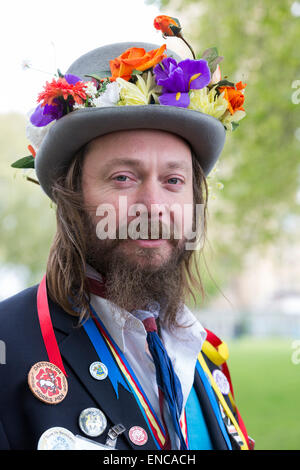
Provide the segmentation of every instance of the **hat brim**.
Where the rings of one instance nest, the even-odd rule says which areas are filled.
[[[57,178],[65,174],[77,152],[85,145],[92,140],[103,135],[117,131],[136,129],[155,129],[169,132],[180,136],[189,143],[205,174],[207,176],[215,164],[223,148],[225,141],[225,129],[221,122],[212,116],[196,111],[178,107],[159,105],[143,105],[139,106],[121,106],[90,108],[79,109],[61,118],[51,126],[38,151],[35,160],[35,168],[40,185],[47,195],[52,199],[52,187]]]

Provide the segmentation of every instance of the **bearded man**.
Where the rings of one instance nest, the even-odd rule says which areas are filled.
[[[7,347],[7,364],[1,365],[0,420],[0,449],[144,449],[249,449],[248,436],[235,403],[226,360],[228,356],[226,345],[202,326],[185,304],[185,299],[198,288],[203,295],[203,288],[195,260],[195,250],[187,248],[187,241],[199,241],[197,206],[202,208],[201,237],[206,233],[207,186],[205,177],[217,159],[224,144],[224,127],[216,118],[195,111],[157,104],[130,106],[86,107],[77,110],[74,109],[51,126],[36,155],[35,166],[40,185],[56,204],[57,230],[49,255],[46,274],[40,283],[0,303],[1,337]],[[108,69],[109,61],[134,45],[124,43],[99,48],[79,58],[70,68],[64,82],[70,96],[79,100],[79,84],[72,77]],[[60,106],[55,97],[44,109],[38,108],[39,120],[46,109]],[[154,45],[141,43],[133,46],[150,50]],[[136,227],[134,236],[128,237],[129,228]],[[121,207],[125,200],[128,211]]]

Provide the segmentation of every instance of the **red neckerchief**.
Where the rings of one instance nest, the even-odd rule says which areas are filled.
[[[101,297],[106,298],[106,294],[105,281],[102,281],[87,277],[87,282],[90,294],[91,293],[97,295]]]

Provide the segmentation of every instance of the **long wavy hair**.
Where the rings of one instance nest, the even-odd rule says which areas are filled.
[[[67,313],[78,316],[80,323],[90,316],[90,297],[86,277],[86,245],[84,208],[81,184],[82,171],[84,158],[87,150],[86,145],[75,157],[66,174],[57,180],[52,188],[53,199],[56,205],[56,211],[57,229],[51,246],[47,263],[47,285],[49,294],[53,301],[60,305]],[[203,219],[201,227],[202,249],[197,251],[190,250],[183,258],[181,262],[181,276],[183,285],[184,301],[191,297],[196,304],[195,292],[200,292],[203,300],[205,294],[199,268],[199,255],[203,249],[207,230],[207,215],[208,187],[204,173],[196,157],[192,151],[194,214],[193,228],[196,228],[196,204],[202,204],[203,209],[202,214]],[[166,314],[166,320],[170,326],[177,324],[176,318],[168,318]]]

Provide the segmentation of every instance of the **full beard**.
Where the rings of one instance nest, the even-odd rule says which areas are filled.
[[[176,324],[176,318],[182,310],[184,302],[184,271],[183,267],[185,259],[190,256],[190,252],[185,250],[185,239],[178,240],[171,237],[168,241],[172,249],[169,256],[165,259],[159,252],[157,248],[136,247],[133,252],[133,256],[129,256],[124,249],[124,244],[127,240],[118,239],[112,240],[101,240],[97,237],[95,225],[88,214],[86,224],[88,236],[86,242],[86,262],[105,277],[106,298],[120,308],[130,312],[134,309],[143,309],[150,301],[158,301],[163,313],[163,321],[170,326]],[[160,235],[162,232],[162,227],[160,227]]]

